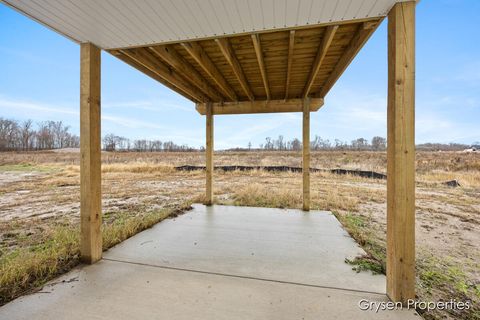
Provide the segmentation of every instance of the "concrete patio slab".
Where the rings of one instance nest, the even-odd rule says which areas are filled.
[[[412,311],[385,311],[377,313],[370,311],[361,311],[357,303],[362,299],[373,301],[387,301],[384,295],[371,294],[282,283],[207,274],[104,260],[95,265],[78,268],[48,285],[39,293],[18,299],[0,309],[0,319],[10,320],[93,319],[115,320],[122,319],[186,319],[224,319],[229,320],[242,319],[360,319],[421,319],[414,315]]]
[[[0,319],[16,320],[25,319],[104,319],[280,319],[421,319],[411,310],[381,311],[361,311],[359,301],[382,302],[389,301],[384,293],[385,278],[367,273],[356,274],[343,260],[348,256],[352,257],[363,252],[345,232],[333,215],[327,212],[315,212],[305,213],[301,211],[217,206],[207,207],[196,205],[193,210],[179,217],[165,221],[133,237],[109,251],[103,260],[91,266],[81,266],[46,285],[40,292],[20,298],[0,308]]]
[[[365,253],[341,226],[333,214],[329,212],[313,211],[308,213],[298,210],[225,206],[211,206],[195,205],[193,210],[174,219],[165,221],[137,235],[108,251],[104,257],[113,260],[144,263],[152,265],[281,281],[379,293],[385,293],[385,278],[382,274],[374,276],[367,272],[357,273],[352,271],[352,267],[344,262],[346,258],[352,258]]]

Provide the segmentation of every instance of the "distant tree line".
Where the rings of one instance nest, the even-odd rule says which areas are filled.
[[[375,136],[370,140],[363,138],[358,138],[349,142],[336,139],[333,142],[316,135],[310,143],[310,148],[315,151],[322,150],[344,150],[367,151],[384,151],[387,147],[387,139],[379,136]],[[300,151],[302,148],[302,143],[298,138],[294,138],[291,140],[286,140],[281,134],[277,139],[269,137],[265,138],[265,143],[259,145],[259,149],[252,149],[252,145],[250,141],[246,148],[236,148],[236,150],[246,150],[291,151]],[[442,143],[426,143],[416,145],[416,150],[429,151],[461,151],[470,148],[480,149],[480,142],[475,142],[471,145],[456,143],[450,143],[446,144]]]
[[[472,148],[480,149],[480,142],[475,142],[471,145],[469,145],[457,143],[441,144],[443,143],[428,143],[418,144],[416,147],[417,150],[430,151],[461,151],[470,148],[474,147]]]
[[[65,125],[60,121],[45,121],[34,124],[32,120],[26,120],[22,122],[17,121],[0,117],[0,151],[16,151],[45,150],[61,148],[74,148],[79,147],[80,140],[78,136],[69,132],[70,127]]]
[[[322,150],[353,150],[364,151],[366,150],[381,151],[386,149],[386,139],[382,137],[376,136],[369,141],[363,138],[359,138],[351,141],[350,143],[336,139],[332,143],[329,139],[325,139],[317,135],[316,135],[310,143],[310,148],[315,151]],[[300,151],[302,148],[302,143],[298,138],[294,138],[291,140],[287,140],[281,135],[276,139],[269,137],[265,138],[265,143],[259,145],[259,150],[280,151]],[[249,143],[247,148],[251,150],[251,143]]]
[[[102,140],[103,144],[103,149],[106,151],[125,151],[148,152],[177,152],[196,151],[203,150],[203,147],[199,149],[189,146],[185,144],[181,145],[175,143],[171,141],[151,140],[143,139],[131,140],[125,137],[120,136],[113,134],[106,134]]]
[[[79,136],[69,132],[70,127],[59,121],[45,121],[34,124],[32,120],[27,120],[22,122],[0,117],[0,151],[16,151],[45,150],[65,148],[78,148],[80,144]],[[177,144],[172,141],[168,141],[141,139],[131,139],[113,134],[107,134],[102,139],[104,151],[163,152],[203,151],[205,147],[196,148],[183,144]],[[337,139],[331,141],[316,135],[310,143],[311,150],[315,151],[322,150],[344,150],[367,151],[386,151],[387,141],[384,137],[376,136],[369,140],[361,137],[348,142]],[[252,147],[252,142],[248,143],[247,148],[240,148],[228,149],[245,151],[252,150],[259,151],[263,150],[270,151],[301,151],[303,142],[297,138],[287,140],[281,135],[276,138],[266,137],[264,142],[257,148]],[[416,145],[417,150],[430,151],[460,151],[472,147],[480,150],[480,142],[476,142],[470,145],[455,143],[444,144],[440,143],[427,143]]]

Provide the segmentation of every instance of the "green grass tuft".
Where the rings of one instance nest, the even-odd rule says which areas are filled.
[[[0,165],[0,172],[40,172],[44,173],[53,172],[58,169],[50,166],[40,165],[36,165],[29,163],[21,163],[23,164],[5,165]]]
[[[59,224],[50,229],[44,240],[39,244],[19,247],[11,251],[0,248],[0,306],[19,296],[41,287],[47,282],[57,276],[66,272],[79,264],[80,258],[79,225],[63,225]],[[131,216],[125,213],[109,223],[103,225],[103,246],[105,250],[171,216],[175,216],[192,207],[188,204],[178,208],[153,211]]]
[[[345,261],[346,263],[352,265],[352,270],[357,271],[355,272],[359,273],[363,271],[371,271],[373,275],[380,274],[385,274],[386,271],[384,266],[381,261],[379,261],[373,257],[369,255],[365,255],[357,257],[356,256],[353,260],[346,258]]]

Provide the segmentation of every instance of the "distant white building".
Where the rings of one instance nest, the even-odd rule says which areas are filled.
[[[470,147],[472,148],[464,149],[463,152],[466,153],[471,153],[478,152],[478,149],[475,147]]]

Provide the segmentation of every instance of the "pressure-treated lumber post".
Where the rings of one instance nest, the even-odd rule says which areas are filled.
[[[80,70],[81,74],[80,84],[80,147],[81,151],[80,168],[80,189],[81,201],[80,205],[81,225],[81,260],[87,263],[94,263],[102,258],[102,239],[101,226],[102,222],[101,211],[101,167],[100,92],[100,49],[90,43],[83,43],[81,46],[81,66]]]
[[[302,169],[303,175],[303,211],[310,211],[310,98],[305,98],[303,101],[303,144],[303,159],[302,163],[303,167]]]
[[[414,128],[415,118],[414,113],[415,91],[415,2],[403,2],[395,4],[388,16],[388,107],[387,116],[388,136],[387,161],[387,294],[393,301],[405,303],[409,299],[415,299],[415,149]]]
[[[212,103],[207,103],[206,106],[206,192],[205,205],[212,205],[213,201],[213,169],[214,171],[213,163],[214,137],[213,129],[214,124],[213,119],[213,108]]]

